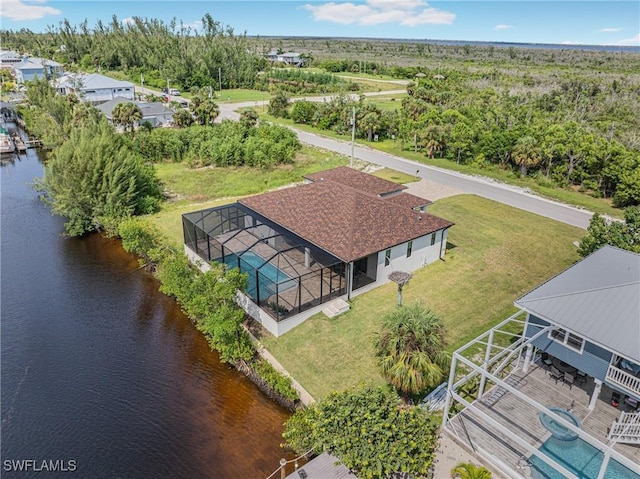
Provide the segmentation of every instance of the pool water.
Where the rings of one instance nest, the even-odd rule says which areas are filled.
[[[541,412],[539,414],[539,418],[543,426],[557,439],[568,441],[572,441],[578,438],[578,434],[556,420],[551,416]],[[555,406],[550,406],[548,409],[579,428],[581,428],[581,421],[569,411]]]
[[[561,440],[551,437],[538,449],[581,479],[597,479],[604,455],[601,451],[579,438],[573,441]],[[564,479],[564,475],[554,469],[535,456],[531,456],[530,460],[531,466],[531,477],[535,479]],[[604,479],[640,479],[640,476],[616,461],[610,459]]]
[[[297,282],[285,273],[269,263],[265,263],[265,259],[258,255],[252,252],[246,252],[240,256],[240,270],[244,273],[248,273],[248,284],[247,293],[252,299],[257,299],[258,295],[258,287],[260,299],[264,300],[278,292],[282,292],[296,286]],[[238,268],[238,256],[234,254],[225,255],[224,263],[231,268]],[[259,273],[256,279],[256,271],[259,267]]]

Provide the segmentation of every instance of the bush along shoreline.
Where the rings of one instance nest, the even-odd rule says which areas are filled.
[[[281,373],[259,356],[244,325],[245,313],[234,301],[236,290],[246,290],[247,277],[236,269],[228,271],[221,265],[213,263],[210,271],[203,273],[191,264],[185,255],[169,244],[168,240],[150,223],[141,218],[123,219],[111,234],[120,238],[124,249],[140,258],[140,263],[160,281],[160,291],[175,298],[184,312],[205,336],[211,348],[218,351],[221,361],[228,363],[243,373],[271,399],[288,410],[294,411],[302,407],[299,393],[293,386],[290,378]]]

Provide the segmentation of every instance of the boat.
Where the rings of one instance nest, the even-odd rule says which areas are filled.
[[[12,138],[11,137],[7,129],[0,127],[0,155],[11,155],[15,153],[16,148]]]

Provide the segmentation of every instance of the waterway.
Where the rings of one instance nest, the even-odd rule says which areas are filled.
[[[290,458],[280,447],[283,424],[290,414],[267,399],[257,388],[240,373],[221,363],[173,300],[159,293],[157,280],[138,268],[137,260],[123,250],[118,241],[93,235],[80,239],[63,237],[63,219],[53,216],[28,184],[42,175],[43,166],[34,149],[27,156],[1,167],[1,254],[0,258],[1,356],[1,477],[51,477],[43,472],[15,472],[15,464],[7,461],[33,460],[41,468],[41,461],[58,461],[58,466],[76,470],[62,475],[89,478],[226,478],[261,479],[273,472],[282,456]]]

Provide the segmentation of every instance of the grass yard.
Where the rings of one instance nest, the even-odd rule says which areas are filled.
[[[182,244],[181,214],[187,212],[230,203],[241,197],[255,194],[303,181],[303,175],[339,166],[346,166],[349,162],[349,158],[323,149],[308,146],[304,146],[296,156],[295,163],[265,170],[246,167],[234,168],[217,168],[211,167],[191,169],[184,163],[163,163],[155,165],[157,175],[174,198],[163,205],[162,211],[148,217],[154,222],[178,245]],[[390,180],[403,183],[414,180],[412,176],[394,172],[382,170],[378,174]]]
[[[504,205],[471,195],[460,195],[437,201],[428,211],[455,222],[449,233],[450,247],[446,261],[435,263],[415,273],[413,279],[404,289],[404,303],[419,301],[441,316],[445,322],[450,351],[454,350],[487,329],[515,312],[514,300],[543,281],[563,270],[578,259],[574,242],[586,233],[582,230]],[[383,384],[373,361],[372,334],[378,329],[382,316],[396,307],[396,284],[390,283],[353,299],[351,311],[330,320],[320,313],[280,338],[264,337],[263,341],[268,349],[299,382],[318,400],[334,390],[341,390],[360,383]]]

